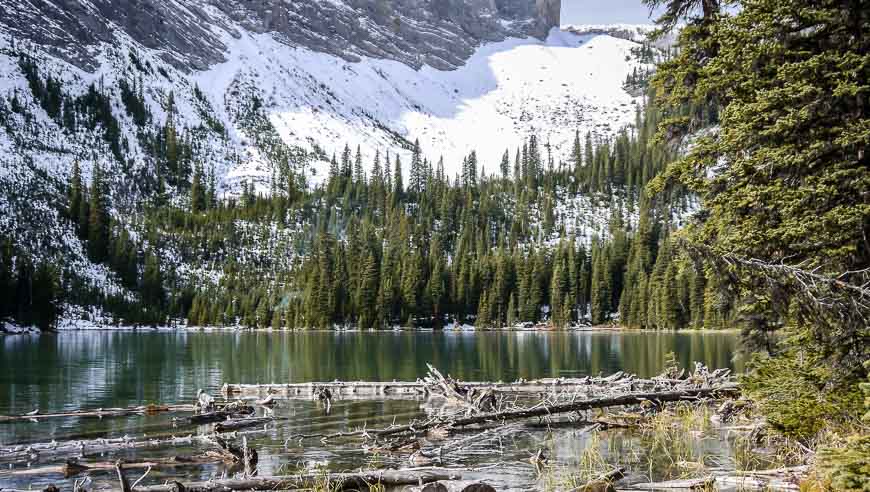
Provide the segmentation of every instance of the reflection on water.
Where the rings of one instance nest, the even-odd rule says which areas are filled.
[[[74,332],[55,335],[0,337],[0,414],[24,413],[38,408],[42,413],[81,408],[103,408],[154,403],[192,402],[198,387],[216,394],[223,382],[256,383],[344,380],[414,380],[426,373],[426,362],[464,380],[487,380],[608,374],[622,370],[644,377],[661,373],[665,353],[674,351],[684,367],[697,360],[711,367],[742,368],[734,358],[738,338],[733,333],[503,332],[475,333],[390,332],[386,333],[332,332],[276,333],[257,332]],[[308,462],[324,462],[335,468],[352,469],[377,460],[395,467],[404,464],[395,457],[362,456],[358,446],[334,449],[302,448],[285,440],[294,433],[332,431],[363,425],[382,426],[420,416],[419,401],[336,402],[329,417],[312,401],[283,402],[278,414],[289,418],[289,424],[256,439],[264,474]],[[76,419],[51,420],[39,423],[0,424],[0,444],[64,439],[72,436],[107,437],[173,432],[169,416],[98,420]],[[503,471],[511,485],[522,488],[535,482],[526,458],[544,439],[528,433],[484,447],[483,460],[525,462]],[[548,444],[561,460],[586,445],[584,439],[571,438],[569,433]],[[222,471],[213,465],[185,472],[188,478],[205,478]],[[140,459],[162,452],[158,450],[135,455]],[[206,425],[197,431],[209,432]]]
[[[673,351],[685,367],[697,360],[715,368],[735,366],[736,337],[733,333],[501,332],[468,333],[414,332],[363,333],[310,332],[304,333],[230,332],[105,332],[66,332],[58,335],[0,337],[0,414],[24,412],[37,408],[44,412],[86,407],[111,407],[153,402],[170,403],[191,399],[199,387],[216,392],[224,382],[247,383],[294,382],[344,380],[414,380],[426,373],[426,363],[431,363],[456,377],[467,380],[512,380],[526,378],[608,374],[622,370],[644,377],[660,373],[666,352]]]

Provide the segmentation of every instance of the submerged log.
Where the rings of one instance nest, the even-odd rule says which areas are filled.
[[[257,417],[253,418],[247,418],[228,420],[215,424],[215,432],[221,433],[230,432],[246,428],[264,425],[279,420],[271,417]]]
[[[174,404],[170,405],[154,404],[117,408],[84,409],[50,413],[41,413],[37,410],[22,415],[0,416],[0,423],[12,423],[26,421],[39,421],[47,419],[60,418],[107,418],[156,415],[160,414],[194,412],[201,408],[195,404]],[[214,411],[237,412],[253,408],[238,402],[228,402],[214,405]]]
[[[630,488],[638,490],[661,490],[666,489],[689,490],[707,489],[714,483],[714,479],[711,475],[706,477],[691,479],[673,480],[661,482],[632,484]]]
[[[103,408],[88,410],[78,410],[63,412],[41,414],[37,411],[22,415],[4,416],[0,415],[0,423],[27,421],[37,421],[54,418],[68,418],[72,417],[91,418],[99,418],[124,417],[138,415],[152,415],[164,413],[183,412],[191,412],[195,411],[195,406],[183,404],[177,405],[157,405],[152,404],[146,405],[121,408]]]
[[[319,487],[330,490],[360,490],[376,484],[387,486],[395,486],[424,484],[437,481],[454,480],[461,478],[455,471],[442,468],[416,468],[401,470],[376,470],[347,473],[316,473],[268,477],[256,477],[216,480],[183,484],[177,483],[136,487],[133,492],[175,492],[181,490],[188,492],[207,492],[302,489]]]
[[[192,434],[181,436],[168,435],[160,436],[146,436],[134,437],[126,436],[118,438],[102,438],[56,442],[56,441],[0,447],[0,463],[22,461],[35,462],[40,461],[57,460],[61,457],[67,456],[72,458],[106,452],[148,449],[167,447],[200,445],[211,446],[215,445],[215,437],[220,437],[224,439],[235,439],[241,436],[262,434],[267,431],[263,428],[222,433],[214,433],[199,435]]]
[[[231,408],[229,406],[222,410],[218,410],[206,413],[198,414],[183,418],[174,420],[176,425],[181,425],[185,424],[192,425],[198,425],[223,421],[249,415],[254,414],[255,410],[252,406],[236,405]]]
[[[65,478],[69,478],[88,473],[100,471],[110,471],[116,469],[116,462],[84,462],[68,461],[61,465],[22,469],[9,472],[11,476],[24,476],[61,475]],[[206,455],[202,456],[175,457],[154,459],[138,462],[124,463],[123,468],[130,469],[167,468],[214,463],[221,461],[217,459],[210,459]]]
[[[244,436],[241,449],[216,435],[212,440],[207,440],[216,448],[194,456],[175,456],[167,458],[157,458],[139,462],[122,463],[124,469],[156,469],[198,465],[222,462],[244,464],[246,469],[255,469],[257,462],[257,453],[255,449],[247,446]],[[64,464],[60,465],[24,469],[11,471],[9,475],[18,476],[36,476],[57,474],[67,478],[83,474],[100,471],[109,471],[117,469],[117,462],[83,462],[68,460]]]
[[[738,490],[761,490],[766,491],[770,490],[789,491],[793,491],[801,490],[800,484],[800,480],[790,477],[780,477],[756,475],[752,476],[745,475],[743,476],[717,476],[715,479],[716,484],[730,488],[734,488]]]
[[[78,456],[116,450],[143,449],[166,446],[183,445],[188,445],[196,443],[208,443],[208,436],[191,436],[156,438],[132,438],[128,437],[84,440],[78,440],[62,442],[34,443],[0,448],[0,462],[21,460],[36,461],[43,457],[54,457],[67,455],[72,456]]]

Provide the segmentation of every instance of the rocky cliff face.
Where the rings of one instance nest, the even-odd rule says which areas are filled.
[[[224,60],[226,34],[238,38],[237,26],[258,33],[273,33],[280,42],[338,56],[353,62],[364,56],[397,60],[416,68],[425,64],[440,69],[453,69],[462,64],[481,42],[502,40],[510,36],[528,36],[545,37],[550,28],[559,25],[560,0],[124,0],[6,0],[0,12],[0,25],[13,36],[51,49],[54,54],[89,71],[97,68],[96,49],[101,43],[115,44],[124,35],[147,48],[163,50],[163,59],[178,68],[200,70]]]

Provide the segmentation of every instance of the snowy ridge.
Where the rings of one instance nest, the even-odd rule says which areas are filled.
[[[562,30],[579,35],[592,34],[600,34],[607,35],[639,43],[646,41],[648,37],[657,27],[653,24],[565,24],[561,26]]]
[[[554,28],[544,42],[533,38],[507,40],[482,46],[459,70],[442,71],[426,66],[418,71],[396,61],[369,59],[354,64],[332,56],[283,45],[268,35],[244,35],[237,39],[224,39],[229,47],[228,60],[194,76],[197,84],[207,92],[214,103],[226,99],[234,84],[244,80],[261,91],[269,117],[286,144],[310,148],[314,142],[329,153],[340,151],[342,145],[361,146],[366,163],[370,163],[376,150],[407,153],[407,144],[418,138],[425,153],[433,159],[443,155],[448,173],[458,172],[463,157],[476,150],[483,165],[494,171],[504,151],[532,133],[550,144],[555,161],[567,158],[575,130],[605,138],[633,122],[640,99],[629,95],[621,85],[634,68],[647,68],[630,57],[634,42],[598,34],[578,35]],[[229,174],[232,181],[254,175],[263,168],[255,158]]]

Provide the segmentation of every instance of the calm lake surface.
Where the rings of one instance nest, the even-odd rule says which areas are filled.
[[[427,362],[462,380],[511,380],[527,378],[610,374],[620,370],[646,377],[660,373],[666,353],[673,351],[684,368],[701,361],[712,368],[728,367],[740,372],[742,365],[735,355],[739,345],[736,333],[570,332],[304,332],[298,333],[149,331],[127,332],[97,331],[35,336],[0,336],[0,415],[19,414],[38,409],[43,413],[65,410],[106,408],[155,403],[191,403],[200,387],[217,396],[223,383],[270,383],[345,380],[391,381],[416,379],[425,375]],[[421,416],[419,401],[338,401],[328,416],[312,401],[283,402],[276,414],[291,417],[291,425],[265,436],[258,442],[262,472],[280,472],[282,467],[313,462],[340,469],[358,468],[368,463],[357,447],[344,450],[290,449],[284,441],[293,432],[340,430],[363,425],[378,426]],[[0,425],[0,445],[78,438],[113,437],[167,432],[172,429],[171,417],[158,416],[100,420],[75,418]],[[0,471],[0,483],[27,484],[64,483],[60,477],[13,478]],[[584,439],[570,439],[557,448],[568,454],[582,452]],[[191,478],[207,478],[221,471],[214,466],[204,466],[184,475]],[[514,479],[505,478],[508,488],[529,486],[527,470],[520,470]],[[6,471],[27,467],[27,463],[2,464]],[[508,452],[527,457],[527,444]],[[208,425],[187,432],[209,433]]]

